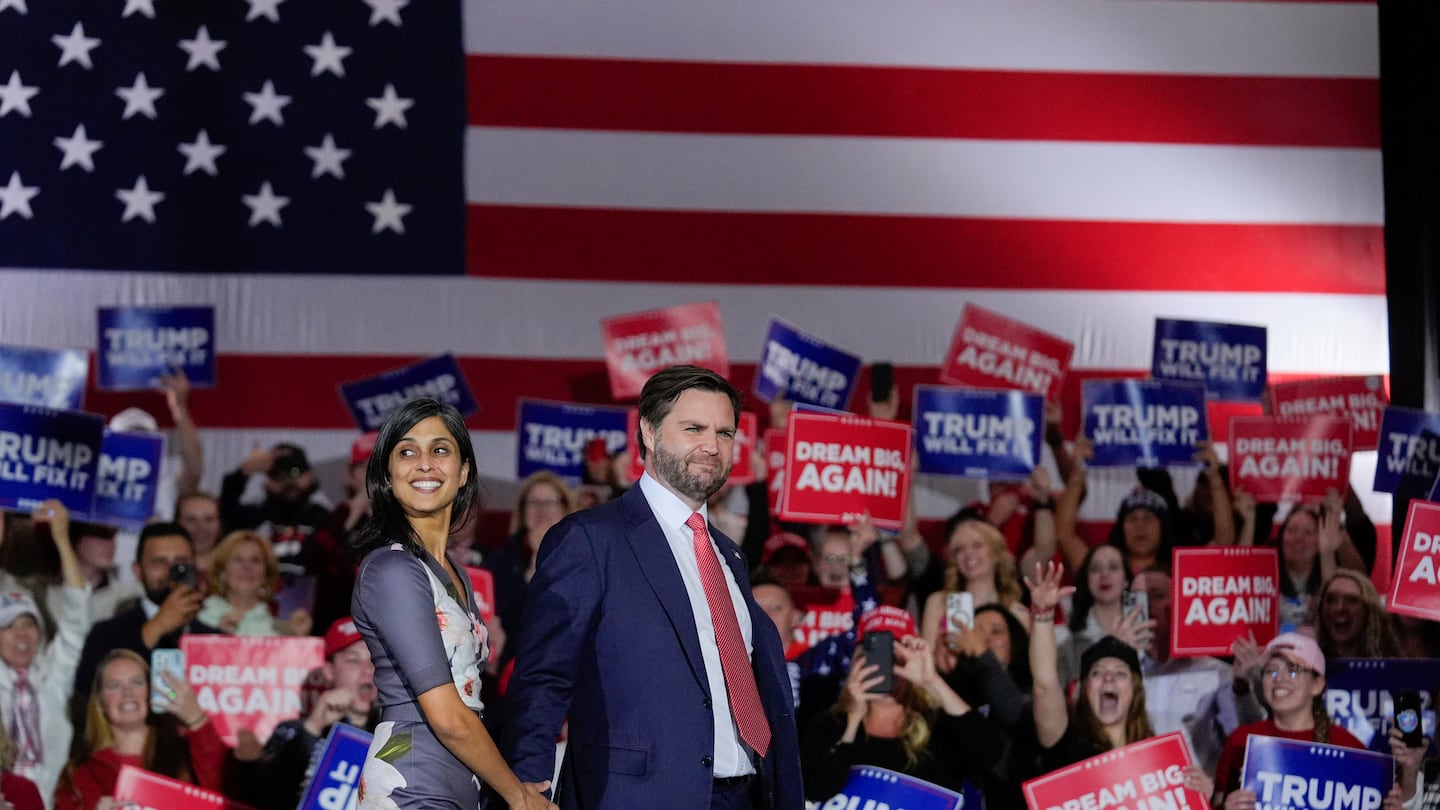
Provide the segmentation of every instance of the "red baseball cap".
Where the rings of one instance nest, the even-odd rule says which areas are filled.
[[[364,434],[357,438],[352,444],[350,465],[367,463],[373,451],[379,433],[371,431]]]
[[[915,619],[908,611],[894,606],[881,605],[863,614],[857,626],[857,643],[870,631],[890,631],[896,639],[917,635]]]
[[[324,638],[325,650],[325,659],[330,660],[336,653],[363,639],[351,618],[345,617],[334,622],[327,631]]]

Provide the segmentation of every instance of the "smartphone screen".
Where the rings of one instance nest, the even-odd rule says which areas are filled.
[[[878,674],[885,679],[871,688],[867,691],[878,694],[890,692],[893,688],[894,670],[893,647],[894,639],[893,634],[887,631],[873,631],[866,634],[863,640],[863,646],[866,666],[875,665],[879,668]]]
[[[151,696],[150,701],[152,713],[164,713],[169,704],[171,688],[162,677],[162,673],[169,672],[181,679],[185,679],[185,655],[182,650],[173,648],[155,648],[151,654]]]
[[[1402,731],[1404,744],[1411,748],[1419,747],[1423,741],[1422,719],[1421,714],[1422,706],[1420,694],[1415,690],[1397,690],[1392,693],[1394,709],[1394,723]]]
[[[974,621],[974,612],[973,595],[967,592],[948,592],[946,596],[945,627],[945,633],[958,633],[972,628]]]

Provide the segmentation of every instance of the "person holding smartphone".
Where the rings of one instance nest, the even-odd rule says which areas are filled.
[[[897,771],[958,791],[968,786],[981,789],[984,774],[998,758],[1002,739],[994,726],[953,691],[936,670],[934,656],[927,642],[916,634],[913,616],[900,609],[882,605],[866,614],[858,629],[860,640],[845,687],[835,708],[812,719],[801,739],[802,765],[807,800],[823,802],[842,790],[852,765],[871,765]],[[871,640],[878,637],[889,643],[877,645]],[[889,646],[889,656],[875,654]]]

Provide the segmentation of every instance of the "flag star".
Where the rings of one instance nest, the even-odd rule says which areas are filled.
[[[342,163],[351,156],[352,151],[348,149],[340,149],[336,145],[332,134],[326,133],[319,147],[304,147],[304,153],[315,162],[312,172],[312,179],[317,178],[324,174],[330,174],[339,179],[344,179],[345,175]]]
[[[352,48],[337,45],[331,32],[326,31],[323,36],[320,44],[304,46],[303,50],[311,57],[314,62],[310,76],[317,76],[324,72],[329,71],[340,77],[345,77],[345,72],[342,60],[351,54]]]
[[[194,71],[197,67],[204,66],[218,72],[221,68],[218,59],[218,53],[227,46],[226,41],[212,39],[206,26],[201,25],[193,39],[181,39],[177,45],[189,55],[186,68],[187,72]]]
[[[0,12],[10,8],[17,10],[22,15],[27,14],[28,10],[26,4],[26,0],[0,0]]]
[[[165,193],[151,191],[145,177],[140,175],[131,189],[117,189],[115,196],[126,205],[122,217],[122,223],[138,217],[149,223],[155,223],[154,206],[165,198]]]
[[[398,127],[403,129],[407,127],[405,112],[414,105],[413,99],[403,98],[398,96],[393,85],[387,83],[381,97],[366,98],[366,104],[376,112],[374,129],[382,128],[386,123],[392,123]]]
[[[247,92],[242,94],[245,101],[252,106],[252,112],[248,122],[253,125],[262,120],[268,119],[278,126],[284,126],[282,109],[293,101],[291,96],[279,95],[275,93],[275,89],[272,81],[267,80],[259,93]]]
[[[56,137],[53,142],[56,147],[62,150],[64,154],[60,166],[61,171],[77,164],[87,172],[94,172],[93,154],[103,146],[103,142],[88,139],[84,125],[79,124],[70,138]]]
[[[28,100],[39,93],[38,87],[22,85],[18,70],[12,70],[8,83],[0,87],[0,119],[13,110],[17,111],[24,117],[28,118],[32,115]]]
[[[274,22],[279,22],[278,6],[286,0],[246,0],[250,8],[246,17],[246,23],[263,16]]]
[[[401,27],[402,23],[399,12],[403,8],[409,4],[409,0],[363,0],[372,10],[369,25],[373,27],[384,21],[390,22],[397,27]]]
[[[219,173],[215,160],[227,151],[227,147],[223,145],[212,144],[206,130],[202,129],[198,133],[194,141],[189,143],[180,143],[177,148],[186,158],[186,163],[183,171],[183,175],[189,175],[198,170],[202,170],[213,177]]]
[[[154,0],[127,0],[122,14],[122,18],[126,18],[137,12],[148,18],[154,19],[156,15],[154,8]]]
[[[377,234],[384,230],[389,229],[401,234],[405,233],[402,219],[412,211],[413,205],[399,203],[396,199],[392,189],[386,189],[381,201],[364,203],[366,210],[376,218],[372,228],[372,234]]]
[[[33,214],[29,201],[39,193],[39,187],[24,186],[17,171],[12,173],[8,185],[0,189],[0,220],[6,219],[11,213],[15,213],[27,220],[33,218]]]
[[[282,226],[280,210],[290,203],[291,198],[275,195],[269,181],[265,181],[256,195],[242,195],[242,200],[251,212],[248,224],[252,228],[263,222],[269,222],[277,228]]]
[[[116,95],[125,100],[126,104],[121,120],[128,119],[138,113],[152,119],[157,118],[154,102],[166,92],[161,88],[151,88],[148,84],[144,72],[139,72],[136,77],[131,87],[121,87],[116,89]]]
[[[62,50],[58,66],[63,66],[71,62],[77,62],[88,70],[93,68],[90,51],[99,46],[101,42],[99,38],[86,37],[82,22],[76,22],[69,36],[53,35],[50,40]]]

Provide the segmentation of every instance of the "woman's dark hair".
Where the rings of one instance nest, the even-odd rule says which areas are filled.
[[[1031,690],[1033,683],[1032,674],[1029,665],[1029,657],[1026,652],[1029,648],[1029,634],[1016,616],[1006,607],[997,603],[989,603],[975,608],[974,612],[977,617],[982,613],[993,612],[1003,619],[1008,629],[1012,652],[1007,671],[1011,679],[1021,691],[1028,694]]]
[[[1281,569],[1280,586],[1282,596],[1293,598],[1306,595],[1318,596],[1324,584],[1319,553],[1312,562],[1311,571],[1307,579],[1304,593],[1298,593],[1292,579],[1284,569],[1284,551],[1283,547],[1285,530],[1293,519],[1300,515],[1306,515],[1315,522],[1318,531],[1320,517],[1315,508],[1307,506],[1296,506],[1287,515],[1274,535],[1271,545],[1279,552]]]
[[[1171,513],[1149,509],[1157,517],[1160,527],[1159,541],[1155,553],[1156,561],[1161,565],[1168,565],[1172,558],[1174,543],[1174,530],[1172,523]],[[1129,548],[1126,543],[1124,528],[1125,519],[1133,509],[1121,511],[1111,528],[1107,537],[1108,544],[1120,551],[1127,576],[1131,573],[1132,567]]]
[[[429,417],[439,417],[454,441],[463,467],[468,467],[469,473],[451,505],[451,531],[460,528],[468,519],[480,493],[473,446],[462,417],[455,408],[431,397],[410,400],[392,412],[381,427],[366,469],[366,487],[371,506],[371,514],[351,537],[352,550],[360,557],[377,547],[398,542],[417,557],[424,553],[416,533],[393,492],[389,478],[389,464],[395,448],[412,427]]]
[[[1098,545],[1090,548],[1086,553],[1075,575],[1075,591],[1072,598],[1072,607],[1068,621],[1068,626],[1072,632],[1083,632],[1086,627],[1089,613],[1095,602],[1094,596],[1089,587],[1089,573],[1094,557],[1103,549],[1115,549],[1111,545]],[[1124,560],[1124,552],[1115,548],[1119,552]]]

